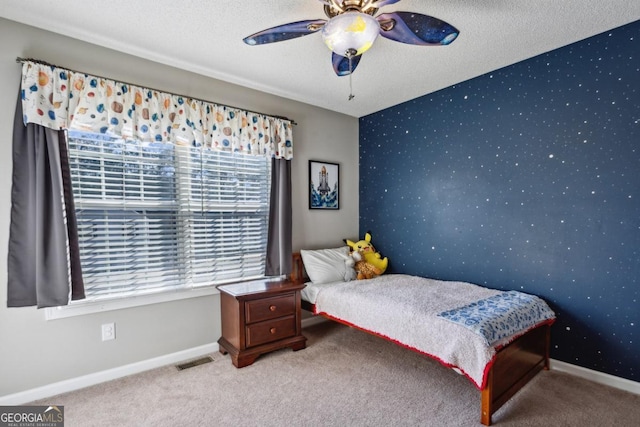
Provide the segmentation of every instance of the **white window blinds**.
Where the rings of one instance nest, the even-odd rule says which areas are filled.
[[[260,277],[264,276],[269,204],[270,158],[181,146],[160,142],[142,142],[70,130],[68,134],[70,162],[77,217],[82,268],[88,299],[116,297],[199,286]]]

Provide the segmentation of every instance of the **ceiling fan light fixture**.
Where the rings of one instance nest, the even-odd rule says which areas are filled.
[[[330,19],[323,28],[322,33],[323,40],[329,49],[339,55],[347,57],[360,55],[365,52],[372,46],[380,31],[380,26],[377,20],[369,14],[358,12],[346,12]]]

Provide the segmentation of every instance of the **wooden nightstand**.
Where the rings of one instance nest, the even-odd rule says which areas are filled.
[[[306,285],[285,280],[260,280],[235,284],[217,286],[220,292],[222,326],[222,336],[218,341],[221,354],[230,354],[233,365],[240,368],[251,364],[262,354],[290,346],[295,351],[306,348],[306,340],[301,331],[301,307],[300,292]]]

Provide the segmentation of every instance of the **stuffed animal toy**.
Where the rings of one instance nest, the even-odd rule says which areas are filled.
[[[357,273],[355,269],[356,260],[353,256],[349,256],[345,259],[345,263],[346,269],[345,267],[344,282],[349,281],[357,279]]]
[[[382,274],[386,271],[388,264],[388,258],[386,257],[382,258],[380,253],[376,252],[375,248],[371,243],[371,234],[367,232],[364,239],[356,242],[346,239],[343,241],[352,249],[352,255],[356,261],[354,268],[358,274],[358,279],[362,278],[368,278],[375,277]],[[359,257],[363,259],[358,260]]]
[[[368,279],[376,277],[382,274],[382,271],[374,265],[367,262],[364,259],[361,251],[354,251],[351,253],[351,257],[354,261],[353,270],[356,276],[355,278],[358,280]]]

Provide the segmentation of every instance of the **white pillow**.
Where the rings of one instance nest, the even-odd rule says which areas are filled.
[[[347,271],[347,267],[346,262],[349,258],[349,252],[350,250],[348,246],[338,248],[314,250],[302,250],[300,251],[306,271],[310,279],[314,284],[318,284],[336,282],[348,280],[351,276]]]

